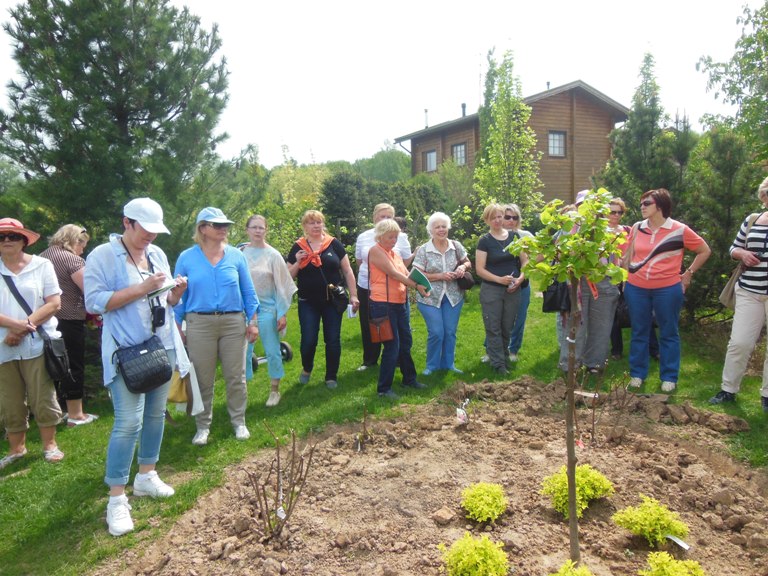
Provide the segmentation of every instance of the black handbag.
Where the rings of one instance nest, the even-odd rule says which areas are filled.
[[[562,282],[555,280],[547,288],[543,294],[542,312],[569,312],[571,307],[569,289],[567,282]]]
[[[149,392],[163,385],[171,379],[173,372],[167,353],[161,340],[157,335],[153,336],[141,344],[117,349],[113,354],[117,359],[118,368],[129,391],[137,394]]]
[[[338,286],[330,283],[327,287],[328,293],[332,303],[337,312],[342,313],[346,310],[350,302],[346,289],[342,286]]]
[[[37,332],[43,341],[43,350],[46,370],[54,381],[61,381],[67,378],[71,378],[70,366],[65,344],[63,339],[59,337],[51,338],[41,326],[37,326]],[[5,281],[14,297],[28,316],[32,314],[31,308],[21,295],[18,290],[11,276],[3,275]]]
[[[464,275],[455,279],[458,287],[462,290],[466,291],[471,289],[475,284],[474,278],[470,270],[465,270]],[[453,269],[455,270],[462,265],[462,262],[458,262],[456,267]],[[454,242],[454,249],[457,250],[456,245]]]
[[[619,328],[627,328],[631,327],[631,323],[628,305],[622,288],[621,290],[615,313],[615,319]]]

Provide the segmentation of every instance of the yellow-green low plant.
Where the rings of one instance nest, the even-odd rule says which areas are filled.
[[[560,568],[556,573],[552,573],[548,576],[594,576],[584,565],[578,566],[571,560],[567,560]]]
[[[443,558],[448,576],[504,576],[508,573],[509,565],[508,558],[502,547],[501,543],[491,541],[486,535],[482,535],[478,538],[473,538],[467,531],[462,538],[453,543],[448,550],[444,544],[439,544],[438,547],[443,554]]]
[[[589,465],[585,464],[576,466],[576,501],[577,517],[581,518],[584,510],[588,507],[591,501],[612,495],[614,491],[612,483],[601,473]],[[568,505],[568,484],[565,465],[559,471],[543,480],[541,494],[551,497],[553,507],[567,519],[569,518]]]
[[[658,501],[650,497],[640,494],[642,501],[641,505],[634,507],[630,506],[613,514],[612,520],[619,526],[625,528],[634,534],[645,538],[651,546],[657,546],[664,542],[666,535],[671,535],[682,539],[688,535],[688,527],[680,518],[678,514],[670,510]]]
[[[503,487],[499,484],[479,482],[472,485],[464,489],[462,493],[462,500],[461,505],[467,512],[467,518],[480,522],[494,521],[504,513],[508,505],[508,501],[504,494]]]
[[[704,571],[698,562],[691,560],[676,560],[669,554],[665,552],[653,552],[648,555],[648,559],[649,570],[639,570],[639,576],[706,576]]]

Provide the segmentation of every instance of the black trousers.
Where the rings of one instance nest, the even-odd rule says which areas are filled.
[[[378,363],[382,347],[381,343],[375,343],[371,342],[369,326],[369,290],[361,287],[357,285],[357,292],[360,303],[358,314],[360,320],[361,334],[363,346],[363,357],[362,364],[368,366],[374,366]]]
[[[61,333],[66,347],[70,365],[71,377],[55,383],[59,400],[78,400],[83,398],[84,388],[85,346],[86,326],[84,320],[59,320],[58,329]]]

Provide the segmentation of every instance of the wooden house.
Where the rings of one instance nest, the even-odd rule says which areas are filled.
[[[608,136],[618,123],[626,121],[629,109],[578,79],[577,81],[524,98],[524,102],[532,108],[529,123],[536,133],[538,149],[541,153],[539,177],[543,184],[541,191],[546,201],[558,198],[568,202],[573,201],[577,192],[591,186],[590,177],[603,168],[611,155],[611,147]],[[412,174],[436,171],[440,163],[452,157],[458,164],[474,167],[480,149],[479,117],[477,113],[467,115],[463,104],[461,117],[396,138],[394,142],[404,147],[403,142],[410,141]]]

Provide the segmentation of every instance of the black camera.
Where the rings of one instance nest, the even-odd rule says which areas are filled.
[[[339,297],[346,297],[346,291],[344,287],[339,285],[329,284],[328,289],[332,297],[334,296]]]
[[[154,329],[164,326],[166,319],[166,311],[165,307],[159,306],[152,306],[152,325]]]

